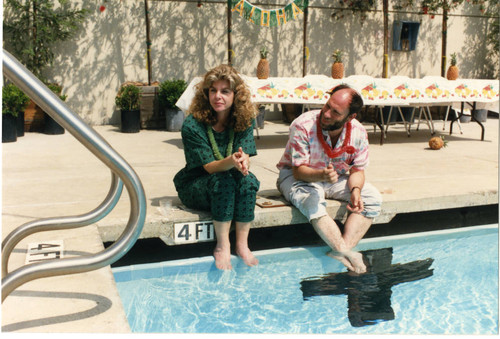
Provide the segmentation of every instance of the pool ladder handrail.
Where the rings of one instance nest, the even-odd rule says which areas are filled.
[[[118,260],[132,248],[142,231],[146,215],[146,199],[142,184],[138,176],[132,168],[97,132],[85,123],[82,118],[74,113],[47,87],[9,53],[3,49],[3,74],[24,92],[39,106],[89,150],[111,170],[112,176],[112,181],[110,189],[106,197],[98,207],[88,213],[77,216],[47,218],[33,221],[22,225],[10,233],[2,243],[2,303],[13,290],[27,282],[40,278],[86,272],[98,269],[111,264]],[[128,223],[120,236],[112,245],[100,252],[85,256],[50,260],[43,262],[24,265],[9,273],[8,268],[8,260],[10,255],[17,243],[27,236],[36,232],[66,229],[85,226],[96,222],[108,214],[116,205],[122,192],[123,184],[128,191],[131,207]]]

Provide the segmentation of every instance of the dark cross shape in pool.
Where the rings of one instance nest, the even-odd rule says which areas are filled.
[[[330,273],[322,276],[306,278],[301,281],[301,287],[304,301],[312,297],[330,295],[341,295],[346,294],[348,298],[348,317],[352,326],[357,327],[376,324],[381,321],[394,320],[395,316],[391,304],[392,286],[402,283],[423,279],[433,275],[433,269],[429,269],[433,261],[432,257],[404,264],[392,264],[392,248],[362,251],[364,261],[368,271],[362,275],[350,272],[336,273]]]

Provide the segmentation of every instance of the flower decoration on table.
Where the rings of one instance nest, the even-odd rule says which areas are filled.
[[[411,97],[415,97],[415,93],[414,95],[413,92],[408,86],[408,84],[401,84],[394,89],[394,93],[397,98],[406,99]]]
[[[371,100],[373,100],[379,96],[380,92],[377,87],[375,83],[371,83],[363,88],[361,91],[362,96],[366,99]]]
[[[265,85],[260,87],[257,89],[257,93],[263,98],[271,99],[278,96],[279,92],[279,91],[275,86],[273,83],[269,83]]]
[[[463,98],[467,98],[472,92],[472,90],[465,84],[461,84],[455,88],[455,92],[459,97]]]
[[[306,100],[313,99],[321,99],[325,96],[325,92],[321,89],[316,91],[317,90],[313,89],[310,83],[304,83],[294,89],[294,92],[297,97],[297,98],[301,98]]]
[[[432,98],[435,99],[439,98],[443,92],[443,90],[436,84],[431,84],[430,86],[426,87],[425,92],[427,96]]]
[[[482,89],[482,93],[483,97],[485,97],[489,99],[491,99],[495,97],[498,97],[499,95],[498,91],[495,91],[492,85],[488,85]]]

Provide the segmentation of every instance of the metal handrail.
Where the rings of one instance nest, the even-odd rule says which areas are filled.
[[[109,214],[117,204],[121,195],[123,188],[123,184],[116,174],[112,173],[112,182],[107,196],[99,206],[93,210],[85,214],[75,216],[71,216],[39,219],[23,224],[11,232],[7,236],[2,242],[2,251],[3,253],[1,261],[2,265],[2,278],[8,274],[8,264],[10,255],[15,247],[21,240],[30,235],[38,232],[71,229],[86,226],[97,222]]]
[[[3,74],[23,91],[38,105],[88,149],[120,178],[128,192],[131,208],[129,219],[121,236],[111,246],[100,252],[91,255],[74,258],[67,258],[25,265],[7,274],[2,279],[2,301],[16,288],[29,281],[39,278],[92,271],[111,264],[118,260],[130,250],[142,231],[146,215],[146,200],[141,181],[133,169],[109,144],[77,115],[72,112],[59,98],[9,53],[3,49]],[[109,207],[115,203],[116,195],[115,188],[112,187],[104,202],[90,214],[98,210],[102,213],[109,213]],[[9,244],[20,240],[19,235],[9,237]],[[38,229],[44,228],[40,224],[34,228]],[[6,252],[1,254],[7,257],[11,254]],[[29,231],[23,230],[19,232],[25,234]],[[95,218],[88,215],[89,220]],[[112,185],[116,184],[114,179]],[[69,222],[69,218],[64,221]]]

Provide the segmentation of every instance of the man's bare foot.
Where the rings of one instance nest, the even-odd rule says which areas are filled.
[[[245,264],[252,267],[258,265],[259,261],[258,260],[253,254],[248,247],[246,247],[244,248],[238,249],[237,247],[236,251],[237,255],[245,262]]]
[[[336,252],[338,251],[331,251],[326,254],[333,258],[338,260],[348,268],[348,270],[352,271],[359,274],[366,272],[366,267],[363,261],[363,256],[361,253],[354,251]]]
[[[221,270],[231,270],[232,268],[230,257],[230,248],[225,249],[221,247],[217,247],[214,249],[214,253],[215,263],[216,267]]]
[[[349,260],[338,252],[336,251],[331,251],[327,253],[327,255],[341,262],[348,270],[353,271],[354,271],[354,267],[351,264]]]

